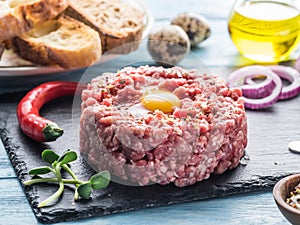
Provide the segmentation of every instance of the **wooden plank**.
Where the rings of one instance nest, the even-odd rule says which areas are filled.
[[[254,224],[258,225],[273,224],[280,224],[285,225],[289,224],[279,213],[274,204],[270,194],[258,194],[256,195],[252,195],[246,196],[212,200],[206,200],[199,202],[186,203],[174,206],[168,206],[152,209],[142,210],[134,212],[129,212],[123,215],[115,215],[101,218],[101,224],[119,224],[120,222],[125,225],[138,224],[164,225],[175,224],[186,224],[195,225],[201,224],[205,225],[234,224]],[[89,219],[90,225],[95,225],[99,224],[99,220]],[[257,204],[257,198],[265,202],[261,204]],[[246,216],[250,213],[251,211],[251,216]]]
[[[179,189],[171,185],[164,186],[154,185],[143,187],[125,187],[113,182],[108,188],[93,195],[93,201],[73,203],[73,193],[70,188],[64,193],[63,200],[53,207],[42,209],[35,208],[37,204],[55,190],[56,186],[40,185],[37,189],[29,188],[25,190],[36,214],[42,222],[55,222],[101,215],[155,206],[160,206],[190,201],[251,192],[255,191],[270,190],[277,181],[284,176],[298,171],[296,166],[300,156],[289,152],[287,145],[288,141],[299,139],[298,125],[300,122],[299,110],[295,105],[300,105],[300,95],[292,100],[279,102],[269,109],[255,111],[247,110],[249,129],[249,143],[246,150],[250,158],[245,166],[241,165],[235,169],[201,182],[195,185]],[[21,181],[29,179],[27,174],[29,169],[43,164],[40,158],[40,154],[43,149],[49,148],[61,152],[71,148],[78,151],[78,140],[75,133],[71,111],[73,99],[66,98],[51,102],[41,112],[44,116],[56,122],[66,130],[63,137],[54,142],[43,144],[36,143],[25,136],[19,130],[15,114],[16,102],[4,103],[0,115],[0,135],[8,151],[18,176]],[[72,167],[80,179],[87,180],[93,173],[81,157],[77,162],[73,163]],[[69,216],[76,212],[76,217]]]
[[[255,225],[276,224],[287,225],[289,224],[276,208],[275,203],[272,197],[271,193],[256,193],[253,194],[228,198],[209,200],[198,201],[169,206],[147,209],[121,214],[112,215],[99,218],[99,217],[92,218],[70,223],[66,222],[58,223],[61,225],[75,224],[90,225],[112,225],[121,224],[125,225],[142,224],[160,225],[179,224],[188,224],[192,225],[205,224],[213,225],[224,224],[257,224]],[[7,225],[28,224],[32,225],[39,224],[36,219],[30,207],[17,179],[12,178],[10,179],[0,179],[1,194],[0,197],[0,224]]]
[[[0,197],[0,224],[6,225],[29,224],[37,224],[35,217],[29,205],[24,193],[21,188],[19,181],[15,178],[8,178],[4,179],[0,179],[1,194]]]
[[[11,163],[6,152],[4,148],[1,139],[0,142],[0,179],[3,178],[9,178],[16,177],[15,173],[11,165]]]
[[[78,222],[82,224],[166,224],[174,223],[203,224],[263,224],[267,223],[274,224],[288,224],[280,214],[273,201],[271,193],[265,194],[252,194],[247,196],[200,201],[131,212],[123,214],[85,220]],[[253,185],[262,186],[267,185],[268,190],[275,181],[268,174],[268,168],[272,168],[278,178],[284,173],[294,172],[298,168],[291,168],[298,163],[298,155],[292,155],[287,149],[287,141],[299,138],[299,129],[292,130],[294,125],[299,123],[298,115],[299,111],[294,106],[300,104],[299,97],[291,101],[281,102],[271,109],[259,112],[249,111],[250,139],[248,147],[250,158],[248,165],[233,173],[235,177],[247,170],[253,171],[253,182],[257,178],[257,183],[238,183],[240,189],[249,188]],[[239,66],[249,63],[239,56],[230,40],[227,30],[226,21],[228,1],[220,0],[214,0],[213,5],[210,0],[204,0],[196,4],[194,0],[167,1],[145,0],[156,19],[155,26],[161,26],[169,23],[171,18],[184,11],[195,11],[203,14],[208,17],[212,26],[212,34],[210,38],[193,51],[214,72],[226,78],[231,70],[230,66],[234,65]],[[0,151],[0,177],[9,179],[0,179],[0,185],[2,192],[0,211],[0,224],[37,224],[26,198],[19,185],[18,180],[9,178],[15,176],[13,171],[8,162],[6,153]],[[147,51],[143,48],[136,54],[137,58],[147,55]],[[290,157],[295,157],[289,170],[284,169]],[[127,61],[118,60],[124,65],[131,63],[134,57],[130,56]],[[277,120],[273,128],[268,125],[274,115]],[[265,169],[265,173],[257,173],[256,169],[261,166]],[[94,69],[98,73],[107,68],[100,66]],[[40,82],[41,78],[34,78],[35,83]],[[261,180],[262,175],[267,177],[268,181]],[[70,73],[62,78],[70,79]],[[51,112],[46,111],[46,115],[51,116]],[[265,136],[267,132],[274,135]],[[265,150],[274,149],[271,153]],[[280,144],[273,143],[276,139]],[[272,159],[272,153],[277,157]],[[194,58],[195,66],[198,61]],[[199,7],[202,3],[206,7]],[[42,79],[53,79],[48,77]],[[274,130],[279,131],[277,135]],[[19,85],[23,85],[22,80]]]

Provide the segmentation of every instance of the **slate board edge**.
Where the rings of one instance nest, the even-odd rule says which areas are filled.
[[[137,207],[133,207],[129,209],[124,210],[117,208],[109,212],[102,208],[98,208],[96,207],[92,210],[83,210],[79,212],[75,210],[70,209],[66,209],[67,213],[74,215],[67,218],[58,211],[50,211],[50,213],[44,213],[39,209],[37,207],[38,203],[37,199],[39,198],[34,194],[35,186],[26,187],[22,184],[27,174],[24,172],[29,170],[28,169],[25,162],[18,158],[17,154],[14,153],[14,148],[19,148],[19,146],[13,145],[10,138],[7,138],[8,130],[1,128],[0,131],[0,137],[2,140],[18,178],[21,183],[23,189],[28,188],[25,192],[27,198],[36,217],[39,222],[46,224],[61,222],[73,221],[77,219],[81,219],[91,217],[103,216],[105,215],[119,213],[136,210],[144,208],[156,207],[169,205],[190,202],[198,200],[202,200],[210,198],[215,198],[236,195],[257,192],[265,191],[269,191],[277,181],[288,174],[279,174],[275,176],[265,176],[259,177],[255,180],[251,180],[244,182],[229,183],[225,185],[215,185],[214,189],[218,190],[216,196],[202,197],[204,196],[198,197],[184,201],[181,200],[169,202],[160,202],[152,203],[145,202],[144,206]],[[32,195],[28,194],[32,192]]]
[[[28,169],[26,166],[26,162],[18,158],[16,153],[14,152],[13,143],[11,142],[11,138],[9,138],[6,134],[8,133],[7,129],[3,128],[4,129],[0,128],[0,138],[2,141],[5,149],[8,155],[12,165],[20,183],[34,213],[36,217],[41,222],[40,218],[42,217],[41,213],[37,208],[38,203],[37,198],[38,198],[35,194],[34,196],[34,191],[35,187],[33,186],[24,187],[23,183],[26,179],[25,178],[27,174],[24,173],[24,171],[28,171]],[[24,190],[26,189],[24,188],[28,189],[28,192]],[[19,148],[19,145],[14,147]],[[29,192],[33,194],[31,196]]]
[[[39,189],[35,186],[26,187],[21,183],[24,181],[30,179],[26,162],[21,159],[15,151],[20,149],[20,146],[13,143],[9,129],[7,129],[8,123],[5,119],[0,121],[0,138],[1,138],[7,153],[15,171],[37,220],[42,223],[51,223],[69,221],[91,217],[101,216],[123,212],[136,210],[144,208],[163,206],[194,201],[198,200],[243,194],[264,191],[269,191],[278,180],[285,176],[290,175],[286,173],[278,173],[271,176],[258,176],[250,180],[236,182],[217,184],[213,185],[214,194],[209,196],[200,196],[196,194],[192,198],[185,200],[182,199],[162,202],[164,201],[145,201],[137,207],[132,207],[128,209],[123,209],[119,207],[111,208],[107,209],[98,207],[94,207],[93,210],[84,210],[64,209],[70,216],[63,214],[58,210],[50,210],[49,212],[45,212],[41,209],[37,208],[39,198],[37,194]],[[4,112],[4,117],[9,117],[11,112]],[[241,164],[239,168],[243,167]]]

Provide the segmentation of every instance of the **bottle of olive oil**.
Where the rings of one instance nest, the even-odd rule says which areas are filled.
[[[233,42],[241,54],[247,58],[259,62],[278,62],[289,58],[290,55],[298,48],[300,41],[300,18],[299,9],[298,9],[288,1],[270,0],[237,0],[232,9],[232,11],[229,17],[228,25],[229,33]]]

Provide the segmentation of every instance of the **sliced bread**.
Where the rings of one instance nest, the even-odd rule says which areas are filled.
[[[21,57],[34,63],[42,65],[47,65],[56,64],[66,69],[86,67],[92,64],[100,58],[102,54],[100,37],[96,31],[88,26],[72,18],[65,15],[63,15],[58,18],[47,21],[36,26],[28,32],[20,36],[13,39],[13,48]]]
[[[12,38],[28,31],[33,28],[36,24],[53,18],[64,11],[68,5],[68,0],[0,0],[0,41],[3,41]]]
[[[143,12],[130,5],[117,0],[70,0],[70,4],[64,13],[90,26],[97,31],[98,31],[101,38],[103,52],[111,52],[114,48],[119,53],[125,54],[138,48],[142,35],[144,26],[143,18],[144,18]],[[130,45],[122,46],[126,44]]]

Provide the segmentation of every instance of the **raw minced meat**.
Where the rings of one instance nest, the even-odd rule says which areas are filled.
[[[190,185],[207,178],[213,173],[220,174],[229,169],[237,167],[247,144],[247,122],[240,88],[229,88],[224,80],[214,75],[200,74],[195,70],[185,70],[179,67],[166,68],[160,67],[141,66],[137,68],[127,67],[115,73],[106,73],[93,79],[82,94],[82,112],[80,120],[80,151],[89,164],[97,171],[107,169],[125,184],[135,185],[133,184],[145,185],[155,183],[164,184],[173,183],[180,187]],[[141,98],[146,90],[156,89],[170,92],[177,96],[180,102],[180,106],[174,106],[172,113],[165,113],[159,110],[150,111],[141,105]]]

